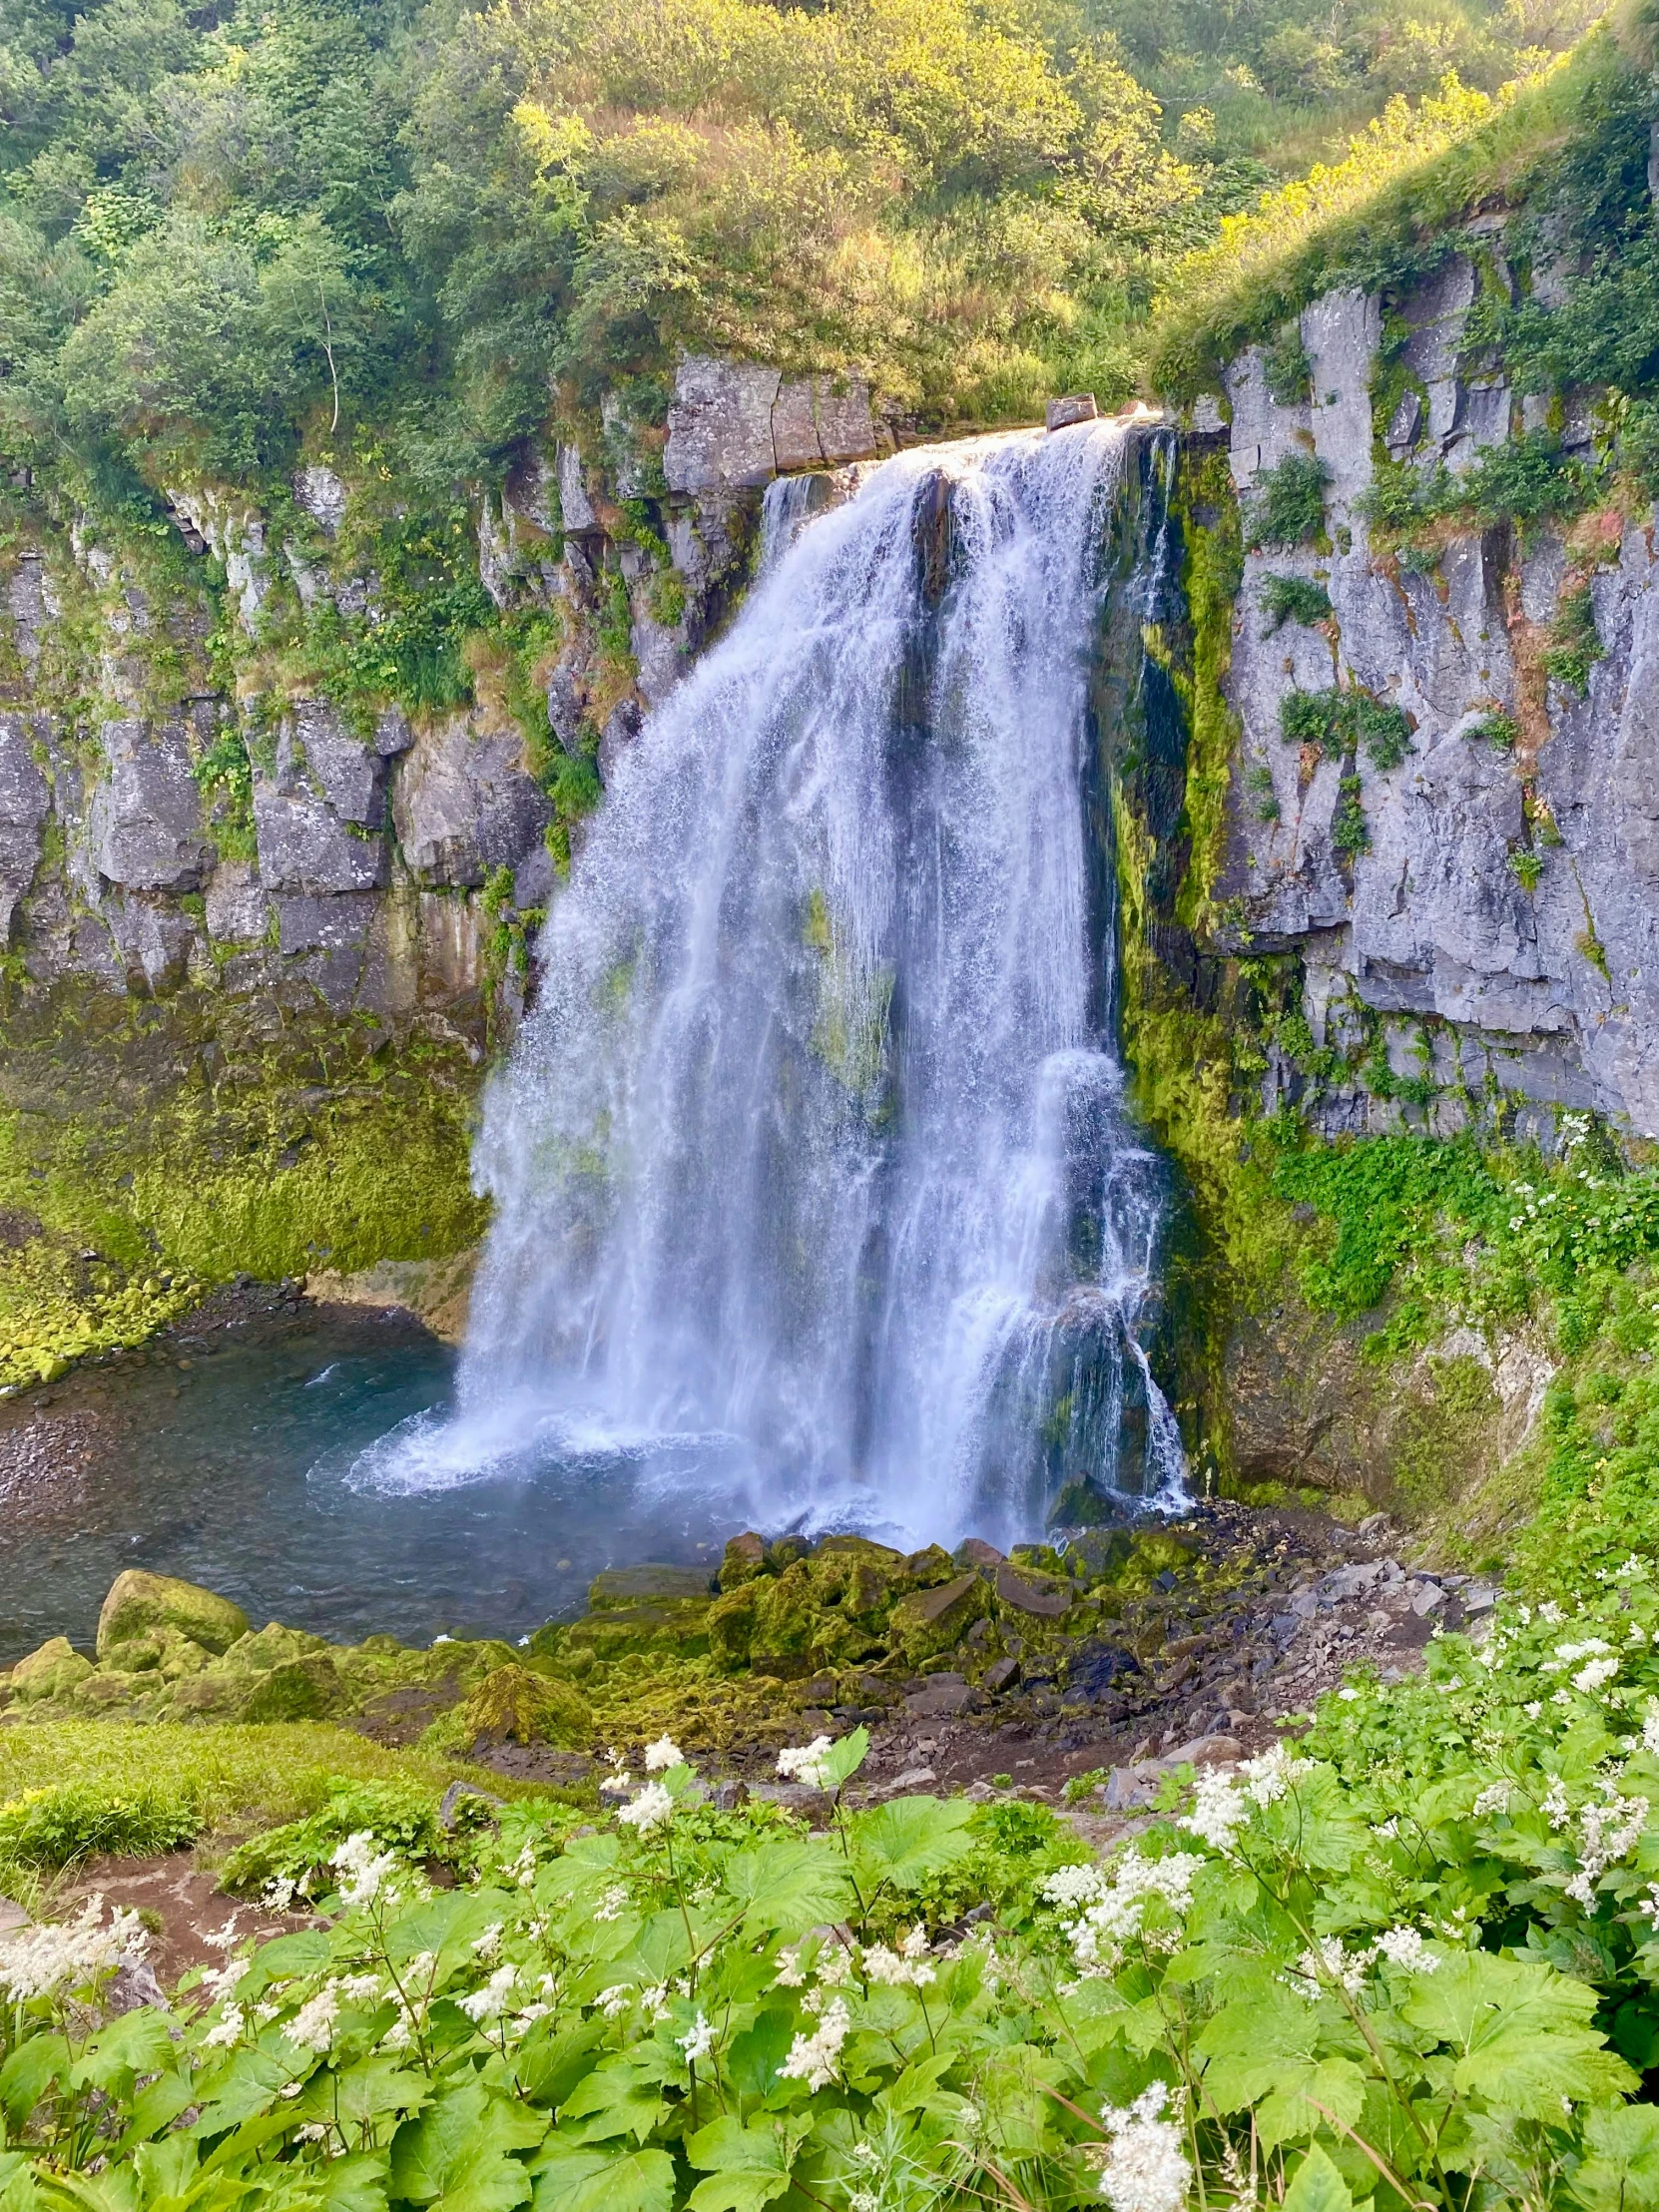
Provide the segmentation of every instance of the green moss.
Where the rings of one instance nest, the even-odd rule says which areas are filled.
[[[525,1745],[548,1744],[571,1751],[590,1749],[593,1735],[593,1714],[585,1699],[570,1684],[512,1663],[495,1669],[477,1686],[460,1711],[470,1736],[497,1738]]]
[[[1243,728],[1224,691],[1231,660],[1232,616],[1243,574],[1240,513],[1226,457],[1216,451],[1181,469],[1172,498],[1184,545],[1184,583],[1190,630],[1190,658],[1170,671],[1189,723],[1184,821],[1191,856],[1177,901],[1177,917],[1188,927],[1210,927],[1214,886],[1224,865],[1227,833],[1226,809],[1232,762]]]
[[[26,1234],[0,1251],[0,1381],[33,1380],[92,1350],[139,1342],[198,1298],[203,1287],[244,1272],[265,1279],[454,1253],[478,1241],[486,1211],[469,1189],[469,1137],[476,1071],[460,1048],[413,1039],[396,1049],[330,1017],[297,1023],[275,1045],[250,1035],[241,1048],[222,1010],[177,1000],[163,1009],[67,990],[4,1023],[0,1073],[0,1203],[24,1224]]]

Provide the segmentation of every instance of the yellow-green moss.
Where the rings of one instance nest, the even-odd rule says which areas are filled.
[[[1233,614],[1243,575],[1242,527],[1227,457],[1219,449],[1190,460],[1177,473],[1171,505],[1181,526],[1184,546],[1184,581],[1190,629],[1190,664],[1173,663],[1170,672],[1187,715],[1188,741],[1183,829],[1190,842],[1190,859],[1177,902],[1177,918],[1190,929],[1208,929],[1214,924],[1213,893],[1225,860],[1227,796],[1242,726],[1222,687],[1230,667]]]

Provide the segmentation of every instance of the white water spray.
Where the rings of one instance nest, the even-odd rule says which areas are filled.
[[[541,995],[488,1099],[475,1169],[497,1212],[476,1288],[456,1421],[405,1455],[404,1481],[454,1479],[513,1452],[722,1439],[762,1523],[836,1520],[948,1540],[969,1530],[1004,1542],[1039,1533],[1059,1488],[1078,1480],[1172,1502],[1182,1495],[1180,1437],[1133,1329],[1153,1277],[1161,1210],[1158,1162],[1127,1126],[1108,1023],[1110,931],[1092,911],[1085,818],[1089,677],[1125,433],[1100,424],[908,452],[867,473],[852,500],[817,516],[800,481],[770,492],[764,569],[739,620],[623,755],[540,942]]]

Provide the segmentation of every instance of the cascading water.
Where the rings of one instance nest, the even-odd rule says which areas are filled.
[[[739,620],[624,754],[543,935],[541,995],[488,1099],[475,1167],[498,1209],[476,1290],[455,1421],[399,1443],[401,1482],[449,1480],[539,1454],[668,1450],[678,1480],[726,1482],[763,1523],[836,1521],[930,1537],[1030,1537],[1065,1484],[1179,1497],[1180,1438],[1133,1329],[1153,1277],[1161,1210],[1157,1161],[1128,1126],[1106,1014],[1110,932],[1091,911],[1085,817],[1089,678],[1126,433],[1098,424],[910,451],[865,474],[852,499],[815,515],[825,480],[779,484],[769,493],[763,571]]]

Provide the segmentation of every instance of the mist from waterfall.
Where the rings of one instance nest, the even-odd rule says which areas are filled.
[[[1160,1165],[1126,1120],[1110,1020],[1111,927],[1092,909],[1084,796],[1091,746],[1088,697],[1127,435],[1105,423],[910,450],[863,474],[853,498],[814,514],[826,484],[780,483],[768,495],[763,569],[738,620],[622,755],[539,942],[540,995],[486,1101],[475,1174],[497,1209],[476,1287],[455,1418],[401,1437],[370,1472],[401,1487],[463,1480],[523,1455],[630,1456],[668,1485],[707,1483],[762,1526],[845,1524],[948,1541],[970,1531],[1004,1543],[1039,1533],[1063,1485],[1180,1495],[1180,1437],[1133,1329],[1155,1275],[1161,1214]]]

